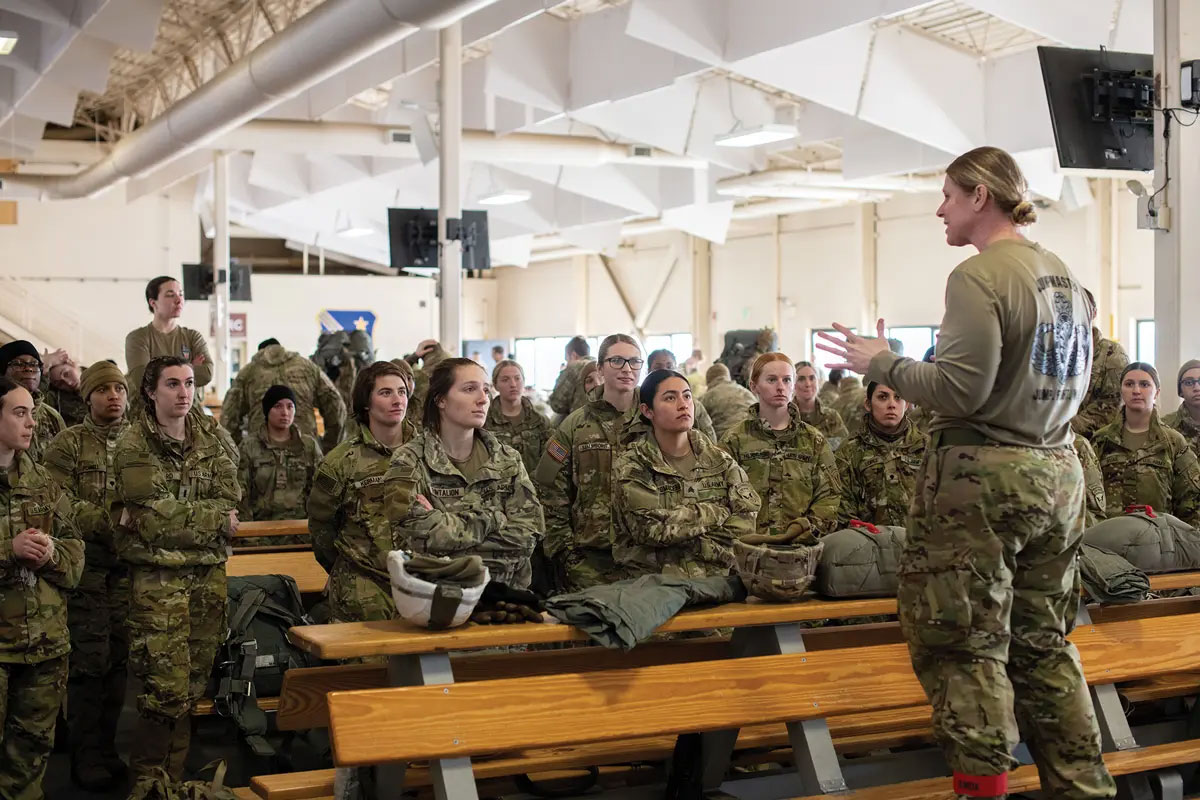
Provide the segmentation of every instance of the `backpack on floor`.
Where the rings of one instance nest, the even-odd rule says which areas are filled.
[[[319,660],[291,644],[287,637],[289,628],[312,623],[304,611],[299,591],[293,578],[285,575],[228,577],[228,632],[214,668],[215,685],[214,704],[218,714],[233,719],[256,756],[272,756],[275,751],[265,737],[269,727],[267,717],[258,704],[258,697],[279,697],[284,675],[289,668],[319,665]]]

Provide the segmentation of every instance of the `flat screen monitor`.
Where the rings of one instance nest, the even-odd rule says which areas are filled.
[[[212,264],[182,264],[184,296],[186,300],[207,300],[213,294]],[[231,263],[230,301],[252,301],[251,284],[252,269],[249,264]],[[225,280],[226,274],[223,270],[220,279]]]
[[[1154,156],[1154,122],[1153,56],[1146,54],[1040,46],[1038,50],[1060,166],[1077,169],[1152,170]]]
[[[438,245],[437,210],[431,209],[390,208],[388,212],[391,266],[396,269],[438,267]],[[462,216],[462,239],[463,245],[462,270],[477,270],[490,268],[490,254],[487,212],[480,210],[465,210]]]

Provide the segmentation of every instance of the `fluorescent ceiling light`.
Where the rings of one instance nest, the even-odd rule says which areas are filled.
[[[501,191],[490,193],[479,198],[478,203],[482,205],[489,205],[496,206],[516,204],[527,201],[531,199],[531,192],[526,190],[501,190]]]
[[[11,53],[19,40],[19,36],[17,32],[5,30],[0,30],[0,55],[7,55]]]
[[[798,138],[799,132],[795,126],[772,123],[739,130],[715,138],[715,145],[725,147],[748,148]]]
[[[335,230],[336,235],[347,238],[359,238],[371,235],[375,232],[373,228],[368,226],[355,225],[349,221]]]

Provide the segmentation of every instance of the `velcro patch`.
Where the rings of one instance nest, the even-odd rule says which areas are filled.
[[[569,455],[568,449],[556,440],[552,438],[548,443],[546,452],[552,459],[561,464],[564,463]]]

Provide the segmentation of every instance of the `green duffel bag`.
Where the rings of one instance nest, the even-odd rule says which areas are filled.
[[[1123,516],[1107,519],[1088,529],[1084,535],[1084,543],[1117,554],[1145,573],[1152,574],[1200,569],[1200,532],[1173,515],[1156,512],[1150,506],[1129,506]]]
[[[821,595],[832,598],[895,597],[898,589],[898,569],[905,542],[905,529],[898,526],[877,526],[852,519],[848,528],[831,533],[820,539],[824,547],[817,570],[816,589]]]

